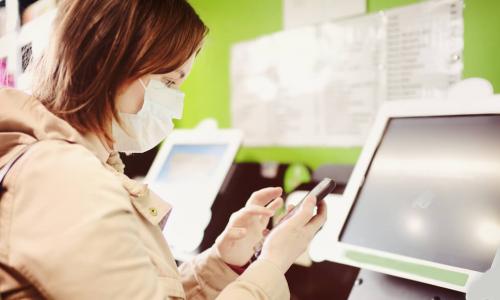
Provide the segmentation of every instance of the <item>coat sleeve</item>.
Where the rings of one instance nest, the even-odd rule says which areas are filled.
[[[184,263],[180,267],[181,276],[187,299],[198,300],[207,300],[211,299],[226,300],[281,300],[290,298],[288,286],[283,273],[270,262],[263,260],[259,260],[255,262],[239,277],[222,261],[216,256],[214,250],[210,248],[193,259],[192,261]]]
[[[251,265],[237,280],[226,287],[217,298],[219,300],[242,299],[276,300],[290,299],[290,294],[286,279],[283,273],[273,264],[265,260],[258,260]]]
[[[236,279],[239,276],[227,266],[215,253],[215,249],[211,248],[198,255],[190,261],[184,263],[179,267],[182,283],[188,300],[189,299],[198,299],[202,300],[215,299],[220,292],[230,283]]]
[[[10,194],[14,201],[11,201],[10,235],[6,238],[10,239],[9,264],[13,266],[32,282],[47,299],[71,299],[75,300],[98,299],[167,299],[184,297],[179,279],[168,278],[159,276],[140,237],[138,221],[127,193],[113,174],[106,170],[98,159],[81,146],[64,143],[40,142],[20,161],[10,179],[12,188]],[[180,294],[172,293],[172,285],[176,280],[179,285]]]

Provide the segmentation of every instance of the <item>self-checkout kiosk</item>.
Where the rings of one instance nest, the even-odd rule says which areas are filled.
[[[379,113],[342,197],[332,196],[328,222],[313,243],[310,254],[317,260],[324,259],[362,268],[348,299],[461,299],[489,272],[500,245],[500,98],[478,92],[476,97],[465,100],[461,94],[451,93],[456,99],[449,98],[441,101],[392,102],[384,105]],[[471,299],[500,299],[491,297]]]

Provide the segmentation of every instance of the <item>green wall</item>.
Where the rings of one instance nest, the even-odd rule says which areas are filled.
[[[211,30],[202,51],[197,60],[192,72],[183,87],[186,94],[186,101],[183,119],[176,123],[178,127],[191,128],[203,119],[209,117],[216,118],[222,128],[230,127],[230,99],[229,52],[232,44],[281,30],[282,26],[282,0],[189,0]],[[500,0],[465,0],[466,6],[464,13],[465,24],[464,77],[484,77],[492,82],[496,92],[500,92],[500,36],[497,32],[500,27]],[[361,148],[296,147],[292,148],[278,147],[244,147],[238,152],[237,161],[255,161],[302,162],[314,168],[325,163],[355,163]],[[368,0],[368,11],[371,12],[419,2],[415,0]]]

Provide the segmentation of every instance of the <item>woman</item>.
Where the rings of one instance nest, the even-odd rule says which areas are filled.
[[[327,218],[324,203],[314,216],[314,199],[308,199],[296,214],[266,236],[260,257],[244,270],[262,238],[268,220],[282,204],[281,188],[266,188],[254,193],[244,208],[233,214],[226,228],[212,247],[178,269],[161,232],[171,207],[148,190],[147,186],[127,178],[117,152],[144,152],[158,144],[173,128],[171,119],[181,117],[183,96],[178,89],[189,73],[208,29],[185,0],[87,0],[83,1],[69,0],[60,3],[51,45],[38,67],[32,96],[16,90],[1,90],[0,95],[0,166],[4,174],[0,202],[0,290],[4,299],[37,298],[60,299],[215,299],[287,299],[289,294],[284,274]],[[236,274],[240,266],[242,275]]]

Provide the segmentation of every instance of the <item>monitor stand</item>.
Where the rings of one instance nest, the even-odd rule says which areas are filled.
[[[417,300],[465,300],[465,294],[463,293],[409,280],[391,276],[371,271],[361,269],[350,293],[349,300],[390,300],[394,299]]]

